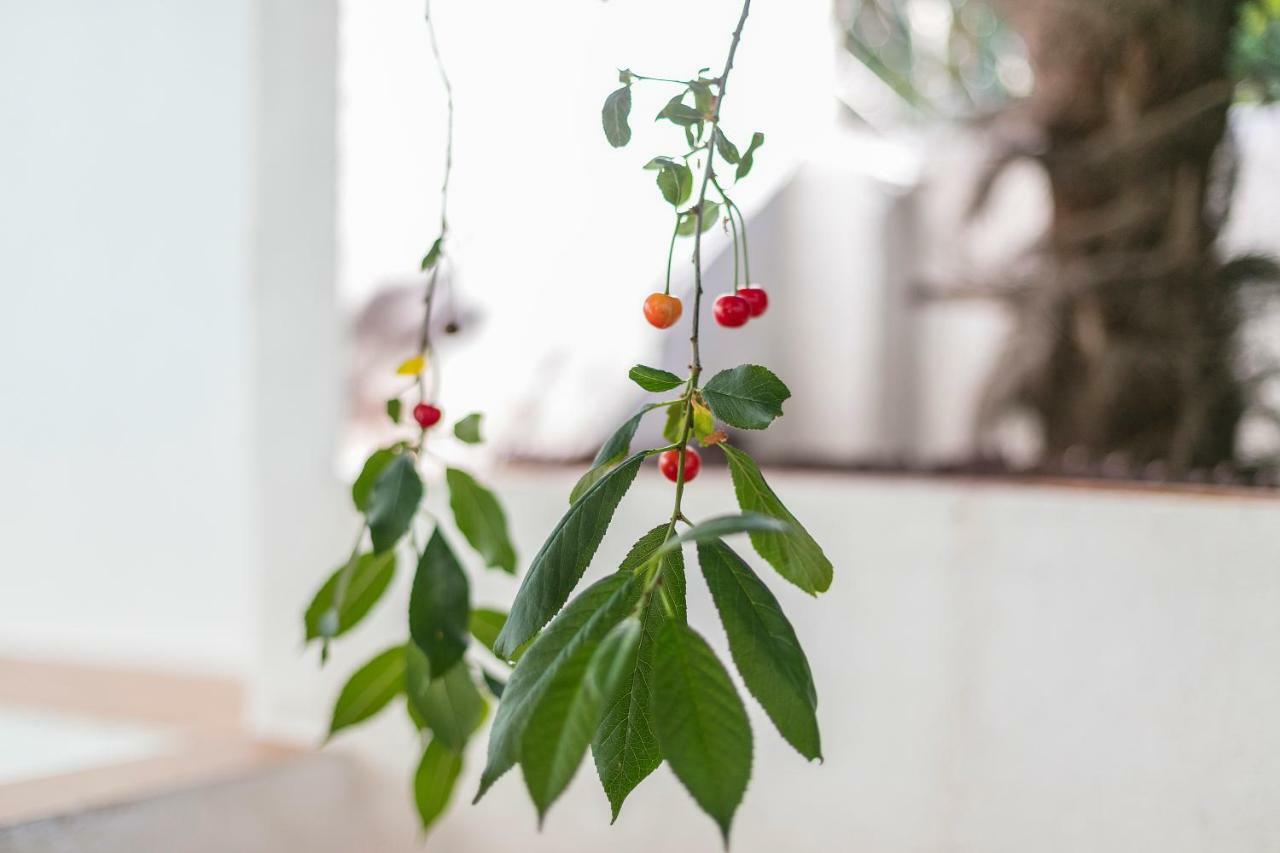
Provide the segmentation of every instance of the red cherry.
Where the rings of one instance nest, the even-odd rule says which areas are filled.
[[[746,324],[751,315],[751,309],[747,300],[740,295],[732,294],[720,295],[715,301],[713,312],[716,320],[719,325],[732,328],[740,327]]]
[[[757,317],[765,313],[768,306],[768,296],[766,291],[758,285],[749,285],[738,290],[738,295],[745,299],[749,305],[751,317]]]
[[[434,425],[439,422],[442,416],[442,412],[438,407],[424,403],[418,403],[414,408],[412,413],[415,420],[421,428],[426,429]]]
[[[662,474],[669,480],[673,482],[678,480],[679,456],[677,450],[667,450],[659,455],[659,468]],[[701,463],[700,457],[696,450],[690,447],[685,450],[685,461],[684,478],[686,482],[693,480],[699,472]]]
[[[650,324],[660,329],[668,328],[678,321],[682,313],[682,304],[680,298],[661,293],[653,293],[645,299],[643,310],[646,318]]]

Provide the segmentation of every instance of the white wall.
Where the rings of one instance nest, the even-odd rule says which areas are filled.
[[[41,1],[0,3],[0,462],[0,590],[0,655],[24,652],[239,668],[248,654],[248,446],[251,27],[250,0]]]

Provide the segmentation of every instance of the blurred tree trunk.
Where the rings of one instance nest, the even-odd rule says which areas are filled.
[[[1177,473],[1233,461],[1236,428],[1245,407],[1235,363],[1240,321],[1230,265],[1224,267],[1213,249],[1231,185],[1220,158],[1233,86],[1226,73],[1237,0],[1000,0],[1004,14],[1024,39],[1036,77],[1034,93],[1001,121],[1012,144],[1002,161],[1029,155],[1045,167],[1052,194],[1052,224],[1029,275],[1014,292],[1015,330],[988,387],[982,418],[988,427],[1012,407],[1031,411],[1043,425],[1047,458],[1080,447],[1095,459],[1117,453],[1135,464],[1161,460]]]

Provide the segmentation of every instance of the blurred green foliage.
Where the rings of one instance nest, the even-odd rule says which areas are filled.
[[[1267,102],[1280,100],[1280,0],[1247,0],[1241,7],[1231,63],[1231,72],[1239,82],[1239,95],[1244,101]]]

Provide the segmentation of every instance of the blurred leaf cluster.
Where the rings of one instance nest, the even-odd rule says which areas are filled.
[[[1280,101],[1280,0],[1247,0],[1241,7],[1230,70],[1239,83],[1239,97],[1243,100],[1258,102]]]

